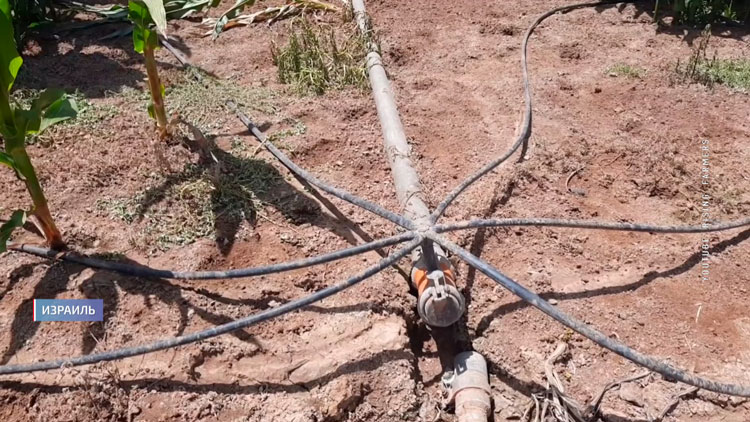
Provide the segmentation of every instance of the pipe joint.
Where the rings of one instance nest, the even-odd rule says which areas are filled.
[[[491,408],[489,379],[486,361],[480,353],[471,351],[458,354],[454,359],[455,373],[448,385],[449,389],[448,403],[454,402],[455,406],[455,413],[459,422],[487,422]]]
[[[458,321],[465,311],[465,299],[456,286],[455,269],[442,250],[436,245],[432,244],[434,254],[432,258],[426,256],[424,251],[420,251],[411,272],[411,280],[418,292],[418,312],[423,321],[428,325],[436,327],[447,327]]]

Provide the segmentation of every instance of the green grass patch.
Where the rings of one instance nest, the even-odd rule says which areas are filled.
[[[605,73],[610,76],[617,77],[625,77],[633,79],[642,79],[647,73],[645,69],[635,66],[627,65],[629,64],[618,63],[606,69]]]
[[[218,243],[223,242],[225,237],[231,236],[231,242],[241,229],[242,221],[254,222],[265,203],[265,199],[282,177],[272,166],[260,160],[240,158],[224,153],[220,158],[222,171],[218,174],[211,169],[193,164],[187,165],[182,172],[165,176],[159,176],[155,184],[131,197],[102,199],[97,202],[97,209],[112,218],[137,227],[130,240],[134,247],[153,253],[192,243],[201,238],[214,237]]]
[[[320,95],[331,89],[343,89],[349,87],[367,89],[367,80],[365,62],[367,51],[367,39],[361,35],[353,23],[344,24],[338,32],[329,24],[314,24],[302,17],[291,21],[289,25],[288,42],[283,46],[272,45],[271,50],[274,63],[278,68],[279,79],[282,83],[291,85],[299,95]]]
[[[721,84],[740,92],[750,93],[750,60],[746,59],[713,59],[713,60],[702,62],[698,64],[692,77],[693,80],[708,86],[712,86],[715,84]]]
[[[707,52],[711,35],[709,26],[703,32],[697,47],[693,51],[690,58],[682,64],[679,59],[675,66],[675,73],[677,81],[683,83],[698,83],[711,88],[717,83],[739,92],[750,93],[750,59],[720,59],[715,55],[709,59]]]
[[[236,120],[234,114],[226,105],[227,100],[233,100],[241,109],[269,114],[274,114],[279,111],[274,103],[274,93],[270,89],[259,87],[245,87],[230,79],[218,79],[205,74],[198,78],[193,74],[201,70],[191,68],[181,74],[181,80],[171,86],[167,86],[165,100],[168,114],[178,113],[180,117],[196,126],[206,134],[213,134],[230,120]]]

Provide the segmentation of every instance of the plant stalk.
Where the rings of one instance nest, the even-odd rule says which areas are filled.
[[[61,234],[56,226],[52,217],[42,188],[30,159],[24,147],[24,138],[16,139],[6,140],[6,152],[12,156],[19,173],[23,178],[33,202],[33,209],[32,213],[37,219],[49,246],[53,249],[62,250],[66,247]]]
[[[162,94],[161,83],[158,72],[154,52],[154,48],[146,42],[143,52],[145,60],[145,64],[147,72],[149,87],[151,94],[154,114],[157,121],[157,125],[159,130],[160,139],[165,139],[169,135],[168,130],[168,123]]]

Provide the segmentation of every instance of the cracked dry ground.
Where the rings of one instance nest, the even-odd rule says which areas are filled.
[[[698,32],[667,29],[657,33],[644,10],[631,6],[582,10],[553,18],[541,26],[530,45],[530,68],[535,102],[535,127],[526,161],[497,171],[465,194],[447,213],[447,221],[480,216],[562,217],[686,224],[699,222],[700,139],[711,140],[714,212],[719,221],[747,216],[750,208],[748,96],[718,86],[715,90],[669,83],[675,61],[687,59]],[[356,287],[304,310],[237,333],[180,348],[107,364],[0,379],[0,420],[9,422],[119,420],[148,421],[433,421],[439,397],[440,367],[426,329],[415,317],[414,302],[401,275],[391,268]],[[97,41],[110,30],[104,28],[29,45],[23,87],[55,86],[82,91],[96,105],[115,112],[93,128],[59,128],[51,141],[31,146],[56,216],[71,245],[89,252],[116,251],[141,264],[186,270],[232,268],[277,262],[341,249],[357,237],[319,205],[263,151],[241,163],[244,169],[273,174],[274,186],[262,199],[255,222],[238,221],[233,243],[211,231],[180,245],[148,249],[138,237],[154,228],[145,221],[115,218],[103,207],[162,183],[150,149],[150,125],[140,105],[127,95],[112,95],[127,86],[142,91],[144,71],[128,40]],[[642,351],[719,380],[750,383],[749,230],[709,235],[713,255],[710,280],[701,282],[698,263],[701,235],[664,235],[525,228],[455,234],[452,238],[573,314]],[[519,46],[525,26],[559,1],[471,2],[385,0],[368,2],[429,204],[435,205],[456,182],[511,145],[521,106]],[[257,278],[208,282],[144,280],[9,253],[0,258],[0,340],[4,362],[19,363],[117,348],[202,329],[272,307],[343,279],[380,258],[374,253],[307,270]],[[307,127],[282,141],[302,166],[325,179],[394,210],[398,210],[370,94],[354,90],[302,98],[283,92],[269,53],[270,39],[282,40],[285,25],[232,29],[212,43],[195,22],[179,21],[169,29],[189,46],[193,62],[242,86],[272,91],[275,107],[250,112],[272,132],[286,129],[291,118]],[[469,301],[467,322],[474,346],[490,360],[495,421],[517,420],[531,393],[543,387],[543,362],[561,339],[570,342],[570,354],[557,366],[568,392],[581,403],[593,398],[608,382],[631,375],[640,369],[548,319],[461,264],[461,285]],[[645,422],[686,387],[656,378],[609,393],[604,402],[605,421]],[[105,324],[31,323],[31,298],[102,297],[108,312]],[[669,422],[750,421],[750,406],[742,400],[701,392],[685,399],[666,417]],[[220,147],[235,154],[251,154],[256,146],[234,119],[225,115],[212,130]],[[735,30],[712,37],[710,50],[722,57],[749,57],[748,33]],[[334,201],[350,220],[376,239],[393,233],[392,227],[362,211]],[[8,172],[1,173],[0,183],[11,187],[5,209],[25,205],[25,193]],[[646,70],[641,79],[608,76],[606,70],[619,62]],[[174,61],[164,50],[159,56],[167,86],[181,80]],[[195,159],[175,144],[166,152],[176,170]],[[565,178],[581,167],[571,184],[580,195],[565,190]],[[180,202],[158,205],[176,213]],[[195,191],[178,190],[186,202]]]

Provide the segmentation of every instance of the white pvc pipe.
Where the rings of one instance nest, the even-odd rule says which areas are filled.
[[[366,60],[367,70],[383,134],[385,151],[390,165],[398,200],[407,217],[413,220],[419,228],[426,229],[430,226],[429,216],[430,212],[428,207],[422,199],[422,190],[419,178],[409,157],[411,150],[406,138],[391,86],[384,68],[381,57],[373,43],[369,43],[368,47],[369,51]],[[367,20],[364,0],[352,0],[353,9],[360,30],[365,37],[369,36],[370,31]]]
[[[410,149],[397,108],[392,89],[376,45],[368,41],[367,70],[382,130],[386,154],[390,165],[398,200],[407,217],[413,220],[419,229],[427,229],[431,226],[429,209],[423,199],[420,181],[409,157]],[[457,384],[453,395],[456,405],[456,413],[459,422],[486,422],[490,407],[490,402],[486,363],[480,354],[473,352],[459,354],[456,358]],[[363,36],[369,38],[371,29],[368,23],[364,0],[352,0],[353,10],[360,30]],[[435,260],[435,248],[429,240],[422,245],[423,253]],[[436,267],[435,261],[431,266]]]

